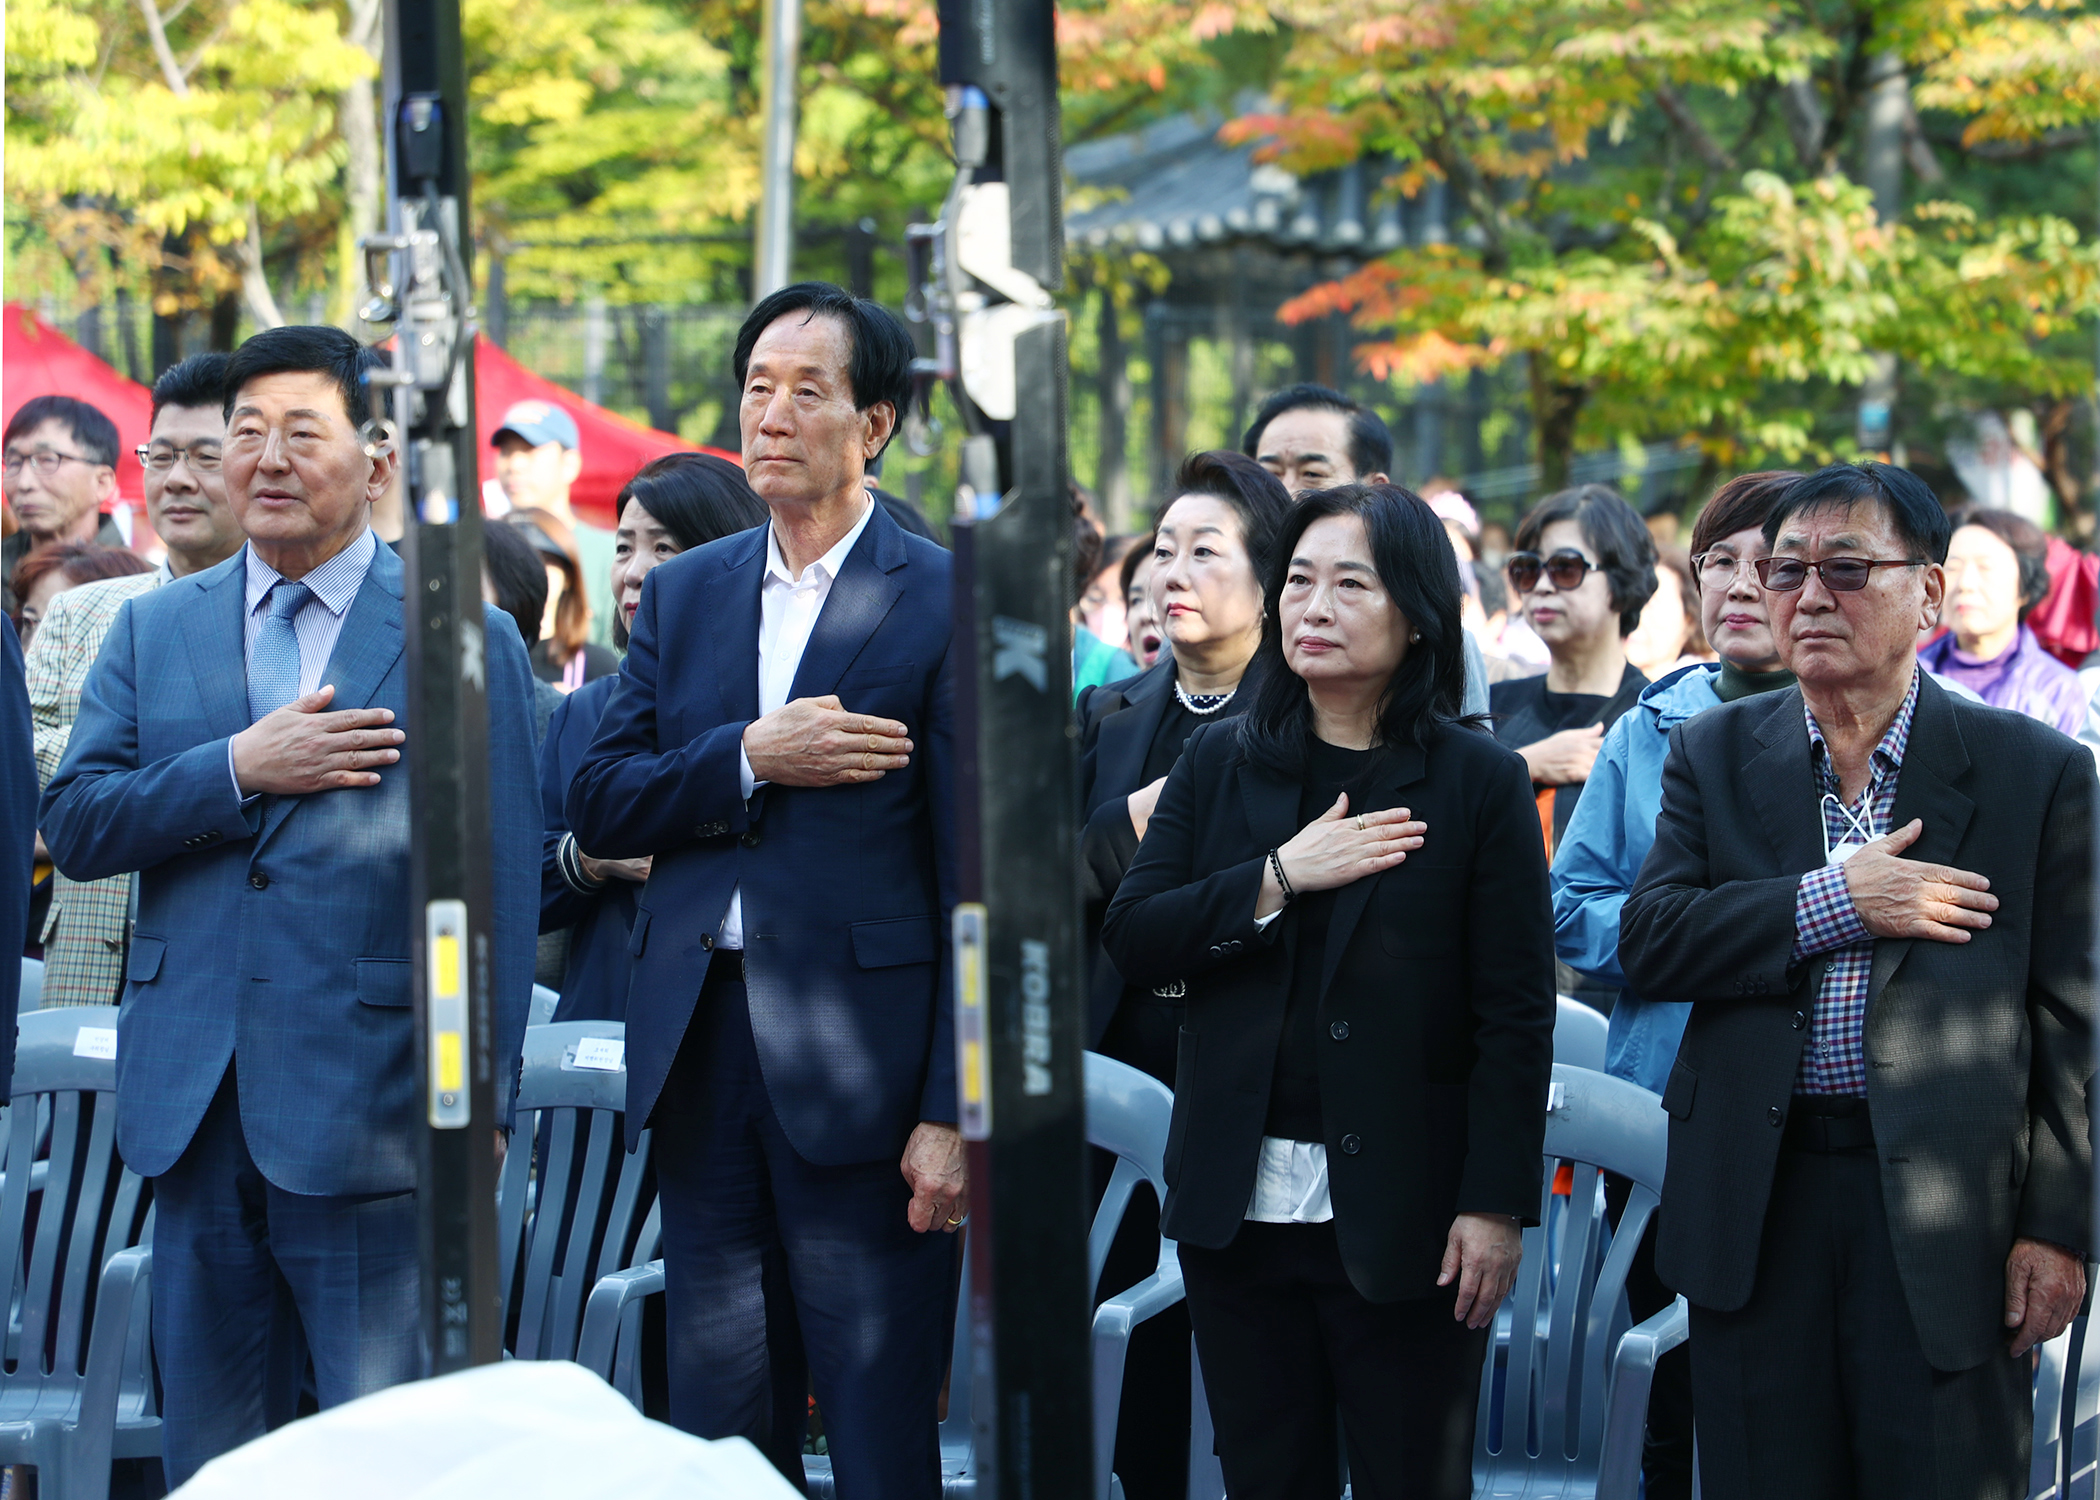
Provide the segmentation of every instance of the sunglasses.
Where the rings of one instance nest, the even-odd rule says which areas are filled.
[[[1580,587],[1594,566],[1582,554],[1566,548],[1542,559],[1536,552],[1516,552],[1506,559],[1505,572],[1512,586],[1522,595],[1536,589],[1542,573],[1558,591],[1571,591]]]
[[[1923,560],[1874,560],[1846,557],[1833,558],[1814,563],[1792,557],[1766,557],[1753,562],[1761,586],[1770,591],[1793,592],[1804,586],[1809,571],[1815,571],[1824,587],[1833,592],[1859,591],[1866,586],[1874,569],[1889,567],[1913,567],[1925,565]]]

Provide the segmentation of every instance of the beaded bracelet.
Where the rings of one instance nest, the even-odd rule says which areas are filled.
[[[1281,890],[1284,902],[1287,904],[1295,899],[1295,892],[1284,872],[1278,849],[1272,849],[1269,853],[1268,858],[1271,869]]]

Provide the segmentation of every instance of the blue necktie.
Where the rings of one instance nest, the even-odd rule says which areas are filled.
[[[279,580],[265,601],[266,613],[255,642],[247,672],[249,705],[252,723],[299,697],[300,651],[292,620],[314,594],[306,584]]]

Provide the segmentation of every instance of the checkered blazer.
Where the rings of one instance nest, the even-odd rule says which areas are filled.
[[[49,783],[64,756],[79,707],[81,692],[111,624],[126,601],[159,585],[158,572],[108,580],[69,589],[54,598],[30,644],[26,666],[39,788]],[[129,873],[79,884],[54,871],[52,899],[40,939],[44,946],[43,1006],[115,1004],[124,973],[132,877]]]

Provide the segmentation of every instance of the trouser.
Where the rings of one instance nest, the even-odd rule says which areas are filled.
[[[957,1263],[950,1236],[912,1232],[905,1217],[910,1196],[896,1155],[844,1166],[810,1164],[791,1147],[774,1113],[760,1072],[744,984],[718,953],[652,1119],[663,1229],[671,1423],[702,1438],[747,1437],[800,1486],[800,1433],[781,1433],[779,1414],[794,1405],[775,1389],[787,1379],[768,1350],[767,1292],[792,1298],[840,1500],[938,1496],[941,1491],[936,1406],[948,1359]]]
[[[1353,1491],[1358,1500],[1468,1500],[1471,1490],[1471,1458],[1481,1362],[1490,1330],[1471,1330],[1453,1318],[1454,1293],[1385,1304],[1369,1302],[1349,1284],[1331,1222],[1315,1225],[1244,1222],[1232,1243],[1220,1251],[1180,1246],[1187,1300],[1228,1494],[1235,1500],[1335,1500],[1341,1487],[1335,1426],[1339,1408]]]
[[[421,1375],[417,1217],[413,1193],[317,1197],[286,1192],[266,1180],[248,1152],[240,1120],[235,1070],[231,1066],[188,1147],[170,1170],[155,1179],[152,1322],[162,1386],[163,1460],[169,1487],[181,1486],[201,1465],[290,1419],[296,1409],[306,1354],[311,1356],[318,1401],[325,1409]]]
[[[1663,1355],[1654,1370],[1649,1399],[1642,1463],[1645,1500],[1690,1500],[1694,1458],[1694,1428],[1689,1346],[1681,1345]],[[1632,1319],[1638,1323],[1674,1304],[1676,1294],[1661,1282],[1653,1260],[1660,1213],[1652,1215],[1628,1271],[1625,1288]],[[1607,1173],[1605,1196],[1615,1233],[1633,1187],[1630,1179]]]
[[[1747,1305],[1730,1313],[1692,1306],[1690,1343],[1703,1492],[1708,1500],[2013,1500],[2026,1496],[2031,1437],[2030,1362],[1997,1351],[1973,1369],[1951,1372],[1934,1369],[1922,1352],[1895,1262],[1875,1151],[1865,1117],[1844,1115],[1826,1129],[1823,1112],[1852,1105],[1797,1097],[1767,1206],[1755,1287]]]

